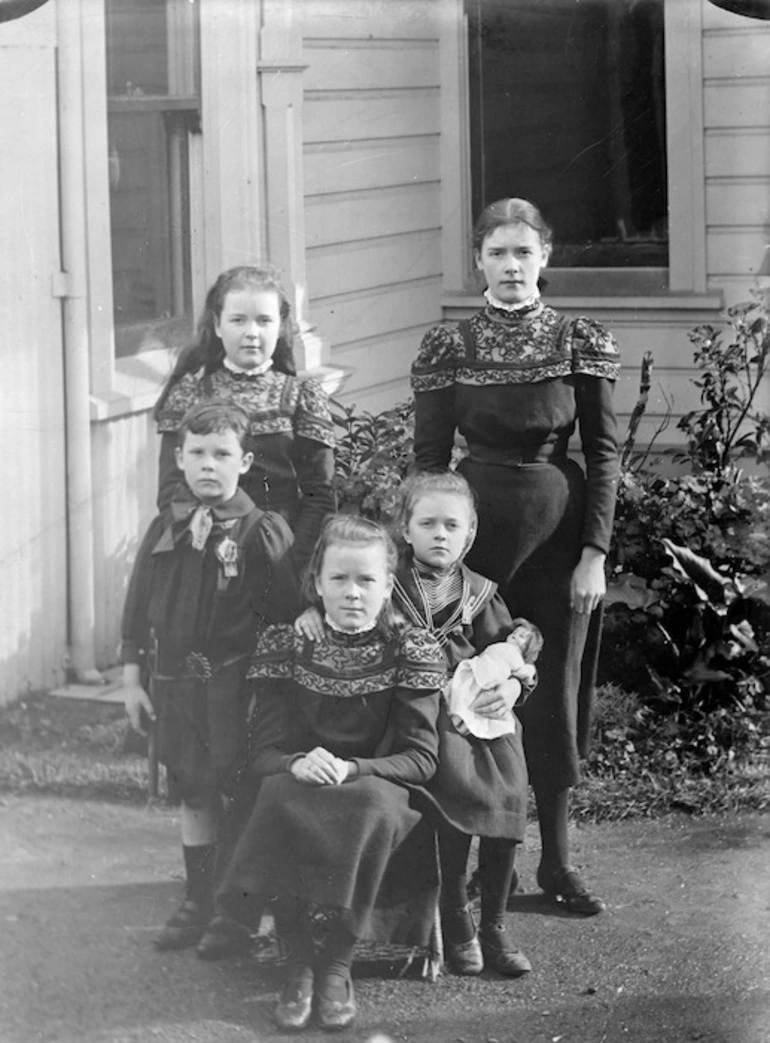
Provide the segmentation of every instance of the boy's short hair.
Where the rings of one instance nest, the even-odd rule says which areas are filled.
[[[193,406],[184,414],[177,433],[177,446],[182,447],[188,432],[192,434],[201,435],[224,432],[231,430],[235,432],[241,449],[245,448],[245,440],[249,432],[249,416],[240,406],[225,401],[210,400]]]

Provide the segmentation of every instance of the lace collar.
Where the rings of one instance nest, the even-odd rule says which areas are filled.
[[[495,296],[488,287],[484,292],[484,296],[489,306],[495,310],[504,312],[510,315],[519,316],[529,315],[542,307],[542,302],[539,290],[537,290],[524,301],[517,303],[511,303],[502,301]]]
[[[222,360],[223,367],[231,373],[239,377],[246,377],[250,378],[264,375],[272,366],[272,358],[268,359],[258,366],[248,369],[246,369],[235,364],[226,356]]]

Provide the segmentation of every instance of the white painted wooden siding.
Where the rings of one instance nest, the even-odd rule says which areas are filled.
[[[102,669],[117,663],[122,611],[129,578],[139,543],[155,513],[159,441],[150,413],[145,411],[122,416],[111,420],[92,423],[92,460],[94,495],[94,548],[96,619],[95,647],[97,663]]]
[[[304,0],[302,7],[305,72],[303,107],[307,264],[312,321],[330,342],[332,363],[353,368],[342,398],[374,411],[408,396],[408,371],[424,327],[441,316],[438,0]]]
[[[723,290],[728,304],[747,298],[749,287],[757,285],[756,272],[762,261],[765,246],[770,240],[770,23],[744,17],[727,12],[703,0],[703,49],[707,233],[707,263],[709,287]]]
[[[0,168],[0,319],[3,378],[0,387],[0,443],[3,455],[4,487],[0,532],[0,705],[26,693],[48,688],[63,681],[67,632],[65,482],[61,306],[52,294],[53,278],[60,268],[57,176],[55,55],[52,13],[44,9],[16,23],[0,24],[0,125],[4,143]]]

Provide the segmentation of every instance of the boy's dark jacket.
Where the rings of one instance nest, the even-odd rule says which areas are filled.
[[[214,668],[252,654],[259,633],[267,624],[294,620],[299,606],[299,584],[292,552],[293,537],[289,526],[278,513],[259,510],[240,488],[228,503],[210,509],[213,523],[203,551],[193,549],[189,524],[200,504],[185,485],[151,524],[139,548],[130,581],[123,615],[121,656],[123,663],[139,662],[156,674],[171,677],[183,675],[189,668],[191,653],[203,657]]]

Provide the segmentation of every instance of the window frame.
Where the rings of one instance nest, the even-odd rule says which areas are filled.
[[[641,269],[548,269],[549,294],[566,297],[599,296],[649,297],[683,293],[706,294],[706,255],[702,30],[701,0],[664,0],[669,241],[669,268]],[[478,294],[470,243],[472,225],[468,43],[468,23],[463,0],[441,0],[440,24],[441,82],[442,255],[445,293],[456,295]]]

